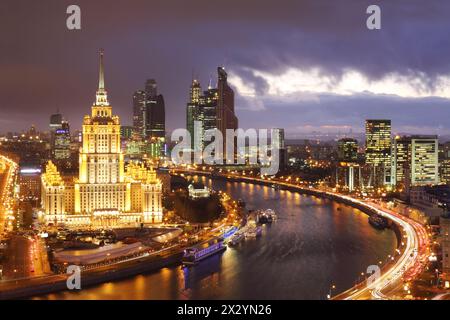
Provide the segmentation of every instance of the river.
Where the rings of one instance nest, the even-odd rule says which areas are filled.
[[[367,215],[356,209],[328,200],[263,186],[240,182],[229,182],[199,177],[202,182],[216,190],[224,190],[235,198],[242,198],[250,209],[273,208],[278,216],[278,220],[271,225],[264,226],[263,235],[259,239],[243,241],[237,248],[228,248],[223,254],[214,256],[193,267],[185,268],[178,266],[163,269],[152,273],[83,289],[78,292],[62,292],[39,297],[35,299],[87,299],[91,300],[108,299],[325,299],[332,283],[336,285],[333,295],[351,287],[369,265],[376,264],[380,261],[386,261],[389,254],[393,253],[396,247],[396,236],[391,230],[377,230],[369,225]]]

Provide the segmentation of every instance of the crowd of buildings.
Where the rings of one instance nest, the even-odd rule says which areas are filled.
[[[26,133],[9,133],[1,138],[0,145],[2,152],[11,154],[20,159],[20,202],[27,205],[21,211],[39,208],[42,220],[48,225],[63,225],[77,227],[108,227],[120,225],[136,225],[161,222],[163,217],[162,193],[170,191],[170,176],[166,170],[155,171],[155,167],[165,167],[169,158],[168,145],[166,138],[164,96],[158,92],[157,82],[153,79],[146,80],[145,89],[135,91],[132,97],[132,126],[122,125],[118,116],[114,115],[108,100],[104,79],[103,52],[100,56],[99,82],[96,94],[96,98],[89,115],[84,116],[81,130],[71,130],[70,124],[59,111],[50,116],[49,132],[38,132],[33,125]],[[219,67],[217,84],[203,93],[197,80],[193,80],[187,111],[187,129],[192,131],[191,123],[197,121],[201,123],[201,130],[192,134],[193,139],[199,139],[203,144],[203,134],[205,130],[216,128],[222,131],[229,129],[237,129],[238,121],[234,111],[234,93],[227,81],[227,75],[223,67]],[[190,192],[193,197],[203,197],[210,192],[206,189],[198,190],[190,188]],[[25,211],[22,216],[32,214]]]
[[[138,223],[161,222],[162,210],[159,192],[168,188],[164,182],[167,178],[154,171],[151,167],[168,163],[170,148],[166,135],[164,96],[158,92],[157,82],[153,79],[147,80],[143,89],[135,91],[132,97],[132,126],[122,125],[118,116],[113,115],[104,84],[103,62],[101,62],[99,83],[95,102],[91,109],[91,114],[84,117],[82,130],[72,130],[68,121],[58,112],[50,116],[49,132],[40,133],[33,125],[28,131],[19,134],[9,133],[0,139],[2,150],[17,155],[20,160],[20,177],[21,197],[35,207],[42,203],[48,223],[92,223],[92,215],[101,219],[120,221],[123,212],[123,219]],[[351,136],[328,142],[311,140],[295,141],[286,140],[283,128],[276,128],[281,173],[301,171],[306,168],[326,169],[328,174],[326,182],[340,192],[379,194],[397,192],[400,199],[424,208],[433,216],[441,215],[443,204],[450,204],[450,194],[445,187],[450,181],[450,142],[440,143],[437,136],[426,135],[392,136],[391,120],[370,119],[365,122],[365,141],[358,141]],[[199,79],[193,79],[189,91],[186,107],[186,128],[190,134],[192,148],[205,148],[205,132],[214,128],[224,132],[228,129],[238,129],[238,120],[235,111],[233,90],[227,81],[227,73],[223,67],[217,67],[217,81],[210,80],[207,89],[203,91]]]

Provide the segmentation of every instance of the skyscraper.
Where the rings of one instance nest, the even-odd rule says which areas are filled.
[[[145,139],[157,138],[165,138],[165,108],[164,99],[162,95],[157,93],[157,84],[154,78],[146,81],[145,90],[146,98],[145,105],[144,118],[143,116]]]
[[[429,135],[431,136],[411,136],[411,186],[434,185],[439,183],[438,149],[438,140],[437,136]]]
[[[162,219],[161,183],[156,177],[156,172],[151,168],[147,168],[142,164],[130,163],[125,169],[124,158],[120,143],[120,118],[112,113],[112,108],[108,101],[104,81],[103,52],[100,52],[99,83],[95,102],[91,109],[91,115],[84,116],[82,128],[82,144],[79,155],[79,175],[77,180],[64,181],[57,168],[52,162],[47,163],[46,171],[42,176],[42,208],[44,208],[46,222],[57,224],[62,223],[74,226],[83,226],[108,227],[146,223],[159,223]]]
[[[144,117],[146,97],[145,91],[141,90],[137,90],[133,95],[133,122],[134,134],[135,134],[137,138],[143,138],[144,136]]]
[[[415,135],[406,137],[398,137],[394,140],[393,153],[393,181],[398,188],[403,189],[412,186],[417,186],[434,185],[439,183],[438,142],[437,136],[424,136]]]
[[[60,113],[58,113],[51,115],[49,127],[50,127],[50,138],[51,158],[55,160],[62,160],[70,158],[70,145],[71,141],[70,130],[70,126],[68,122],[64,120]]]
[[[218,98],[216,112],[216,126],[225,138],[226,135],[226,129],[231,129],[236,130],[238,127],[238,120],[235,114],[234,103],[234,92],[227,82],[227,74],[223,67],[218,67],[218,83],[217,87],[218,93]],[[223,143],[224,143],[223,148],[224,156],[226,153],[227,147],[226,143],[226,139],[224,138]]]
[[[61,128],[54,130],[54,147],[53,151],[54,159],[56,160],[69,159],[71,154],[70,149],[71,138],[70,131],[70,126],[68,122],[63,120],[61,123]]]
[[[270,132],[272,132],[271,143],[272,147],[278,149],[279,155],[279,168],[280,170],[284,170],[286,168],[287,164],[287,150],[285,144],[285,133],[284,128],[275,128]]]
[[[62,115],[58,112],[56,113],[51,115],[50,117],[50,121],[49,125],[50,129],[50,143],[51,153],[51,157],[54,158],[55,144],[55,134],[56,130],[58,130],[62,128],[62,119],[63,121]]]
[[[391,173],[392,180],[392,184],[396,186],[397,188],[402,189],[404,188],[406,183],[409,183],[410,179],[409,177],[410,173],[411,149],[411,137],[401,137],[397,136],[394,140],[394,143],[392,149],[392,175]]]
[[[380,184],[391,184],[391,141],[391,120],[366,120],[365,128],[366,132],[366,150],[365,148],[366,164],[367,164],[373,167],[375,179],[376,181],[380,181]]]
[[[217,88],[213,88],[210,82],[207,90],[205,90],[202,95],[200,82],[194,78],[190,88],[190,98],[187,104],[186,115],[186,127],[191,136],[191,148],[194,149],[195,144],[199,150],[195,151],[203,150],[205,142],[204,139],[206,130],[215,129],[217,124],[216,117],[216,112],[218,97],[218,92]],[[197,122],[197,132],[195,132],[194,122]]]
[[[145,90],[138,90],[133,95],[133,122],[134,140],[139,143],[141,150],[153,150],[150,154],[142,152],[153,158],[159,158],[165,155],[166,148],[165,139],[165,105],[163,96],[158,94],[156,81],[153,79],[148,79],[145,84]]]
[[[440,181],[447,184],[450,184],[450,142],[447,142],[439,146],[439,163],[440,177]]]
[[[366,120],[366,163],[376,166],[383,166],[387,167],[390,166],[391,146],[391,120]]]
[[[202,133],[203,129],[201,126],[198,131],[199,132],[195,132],[195,122],[199,122],[202,126],[203,119],[202,115],[200,102],[201,96],[201,86],[198,80],[194,79],[193,80],[190,88],[189,101],[187,104],[186,113],[186,128],[190,134],[191,142],[191,149],[194,149],[195,144],[201,148],[202,140]]]

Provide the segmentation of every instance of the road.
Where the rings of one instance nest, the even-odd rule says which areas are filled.
[[[39,277],[50,273],[50,268],[45,247],[45,244],[43,240],[37,237],[30,237],[18,235],[13,235],[8,242],[8,247],[5,255],[6,259],[3,263],[3,276],[2,280],[10,280],[34,277]]]
[[[12,210],[14,206],[14,199],[12,198],[14,194],[14,174],[17,173],[18,167],[17,163],[6,157],[0,154],[0,165],[1,169],[0,176],[0,239],[2,234],[5,230],[5,225],[8,211]]]
[[[403,288],[406,282],[406,279],[411,280],[420,273],[425,263],[427,256],[428,236],[425,228],[417,222],[386,209],[381,209],[377,204],[364,202],[360,200],[351,198],[353,202],[362,204],[375,211],[380,215],[389,219],[401,227],[404,235],[402,250],[399,257],[395,261],[388,270],[381,274],[379,278],[368,281],[341,294],[334,298],[348,300],[375,299],[401,299],[406,297],[407,293]]]

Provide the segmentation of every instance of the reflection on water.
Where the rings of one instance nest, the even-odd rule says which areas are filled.
[[[367,216],[358,210],[328,200],[263,186],[235,182],[214,181],[201,177],[200,180],[206,185],[215,189],[225,190],[235,198],[242,198],[250,209],[263,208],[271,208],[275,210],[279,219],[271,225],[264,226],[263,236],[254,240],[244,241],[235,248],[228,248],[223,254],[214,256],[193,267],[185,268],[178,266],[163,269],[153,273],[138,276],[128,279],[83,289],[79,292],[65,292],[47,295],[39,298],[50,299],[323,299],[328,292],[331,282],[337,285],[337,291],[342,291],[352,286],[360,273],[365,271],[368,265],[375,264],[380,260],[385,260],[395,249],[396,242],[394,233],[390,230],[380,231],[373,228],[368,224]]]

